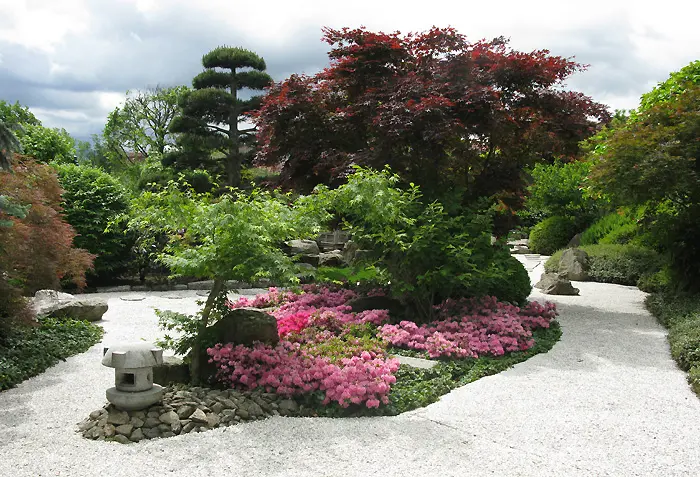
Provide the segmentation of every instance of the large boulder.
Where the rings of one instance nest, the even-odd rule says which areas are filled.
[[[189,383],[190,379],[189,366],[183,362],[183,360],[174,356],[163,356],[163,360],[162,364],[153,367],[153,382],[162,386],[166,386],[172,383]]]
[[[211,326],[207,328],[207,339],[211,340],[215,343],[232,343],[235,345],[242,344],[248,346],[252,345],[256,340],[273,346],[277,344],[279,340],[277,328],[277,320],[271,315],[259,309],[245,307],[227,311],[225,316]]]
[[[560,275],[570,280],[579,281],[585,281],[589,279],[588,271],[589,269],[589,259],[588,255],[585,251],[575,248],[564,250],[560,259],[558,271]]]
[[[44,317],[65,318],[70,318],[78,320],[86,320],[92,322],[101,320],[103,315],[108,309],[108,305],[106,299],[86,296],[77,297],[73,295],[52,290],[38,290],[31,301],[32,306],[38,318]]]
[[[537,288],[541,289],[544,294],[555,295],[578,295],[580,291],[576,288],[574,288],[569,280],[557,273],[546,273],[541,276],[540,281],[534,285]]]
[[[331,251],[338,249],[342,249],[345,244],[351,238],[348,232],[339,230],[335,230],[332,232],[328,232],[319,234],[317,241],[322,252],[326,252]]]
[[[389,313],[390,322],[395,324],[403,320],[407,319],[407,309],[400,301],[390,297],[384,296],[361,296],[347,302],[347,305],[351,307],[353,313],[357,313],[369,310],[387,310]]]
[[[292,255],[319,255],[320,250],[316,241],[310,240],[291,240],[285,243],[289,249],[288,253]]]
[[[319,266],[338,267],[344,266],[345,262],[343,254],[340,250],[332,250],[334,251],[320,253],[319,258]]]

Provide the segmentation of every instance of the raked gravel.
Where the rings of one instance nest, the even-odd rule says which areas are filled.
[[[689,389],[684,376],[671,359],[664,331],[643,308],[644,294],[634,287],[576,282],[580,297],[545,297],[558,303],[563,337],[549,353],[538,355],[504,372],[456,389],[431,406],[395,417],[348,419],[292,418],[278,417],[216,430],[126,445],[88,440],[75,431],[76,424],[105,403],[104,390],[113,383],[113,371],[100,365],[101,343],[0,395],[0,476],[104,476],[141,477],[165,475],[200,476],[453,476],[700,476],[700,400]],[[197,309],[195,291],[106,294],[110,307],[102,323],[106,331],[105,342],[156,338],[159,334],[153,307],[193,312]],[[520,257],[539,279],[538,257]],[[123,301],[121,297],[146,297],[138,301]],[[546,299],[536,290],[531,298]]]

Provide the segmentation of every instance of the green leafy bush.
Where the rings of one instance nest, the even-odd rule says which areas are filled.
[[[537,224],[530,232],[529,245],[530,250],[537,254],[549,255],[566,246],[569,242],[576,232],[576,226],[573,220],[567,217],[561,216],[553,216]]]
[[[526,209],[525,215],[539,221],[550,217],[559,216],[574,217],[577,226],[581,229],[588,225],[595,215],[597,205],[593,198],[588,195],[582,186],[590,170],[590,164],[581,161],[567,163],[557,162],[553,164],[537,164],[531,172],[532,178],[532,183],[528,188],[530,195],[525,205]]]
[[[621,208],[620,210],[606,215],[597,220],[581,234],[581,245],[589,245],[601,243],[606,244],[627,243],[633,240],[640,232],[638,222],[643,213],[643,208],[629,209],[631,208]]]
[[[13,328],[11,332],[0,342],[0,390],[8,389],[27,379],[40,373],[67,357],[86,351],[93,345],[101,340],[103,333],[103,328],[87,322],[68,319],[59,319],[47,318],[40,321],[38,326],[30,327],[26,326]]]
[[[590,265],[589,276],[592,281],[636,286],[641,277],[660,271],[664,260],[652,249],[646,247],[629,244],[625,245],[599,244],[582,246],[579,248],[588,253]],[[545,270],[549,272],[557,271],[562,250],[558,250],[545,264]]]
[[[649,310],[669,331],[668,337],[672,355],[682,369],[689,372],[688,380],[695,392],[700,395],[700,295],[678,294],[666,292],[649,295],[646,300],[646,305]]]
[[[121,185],[108,174],[94,167],[65,164],[57,166],[58,177],[63,189],[62,202],[66,219],[75,229],[78,234],[74,240],[75,245],[97,255],[94,264],[94,272],[87,276],[95,281],[109,279],[122,272],[128,267],[130,259],[130,251],[133,241],[126,237],[121,227],[110,227],[109,231],[105,231],[110,222],[128,211],[129,203],[125,192]]]
[[[417,320],[428,320],[432,317],[434,305],[448,297],[494,295],[504,301],[523,302],[530,291],[529,280],[524,288],[522,279],[511,283],[513,277],[527,275],[521,263],[510,259],[508,250],[502,245],[491,245],[491,218],[487,212],[453,216],[448,214],[440,202],[424,203],[419,188],[412,184],[406,189],[399,188],[400,178],[388,171],[378,172],[367,169],[357,168],[355,173],[348,177],[347,183],[332,191],[321,185],[316,190],[315,198],[344,220],[344,228],[349,231],[360,248],[369,251],[366,261],[384,271],[391,284],[391,293],[413,311]]]

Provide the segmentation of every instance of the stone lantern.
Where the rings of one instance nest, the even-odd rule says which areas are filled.
[[[104,349],[102,364],[109,367],[115,368],[115,386],[106,390],[106,399],[119,409],[128,411],[144,409],[160,401],[164,391],[162,387],[153,383],[153,367],[163,364],[163,350],[148,342],[139,342],[135,343],[123,343]]]

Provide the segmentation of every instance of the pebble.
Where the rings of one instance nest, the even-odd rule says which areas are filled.
[[[243,392],[236,390],[225,390],[176,385],[166,388],[162,402],[140,411],[122,411],[109,404],[90,413],[88,418],[80,422],[76,429],[86,438],[94,440],[105,440],[122,443],[135,443],[150,439],[171,437],[192,432],[204,432],[218,427],[234,425],[244,422],[280,415],[300,415],[300,408],[294,400],[285,398],[272,393],[255,392]]]

